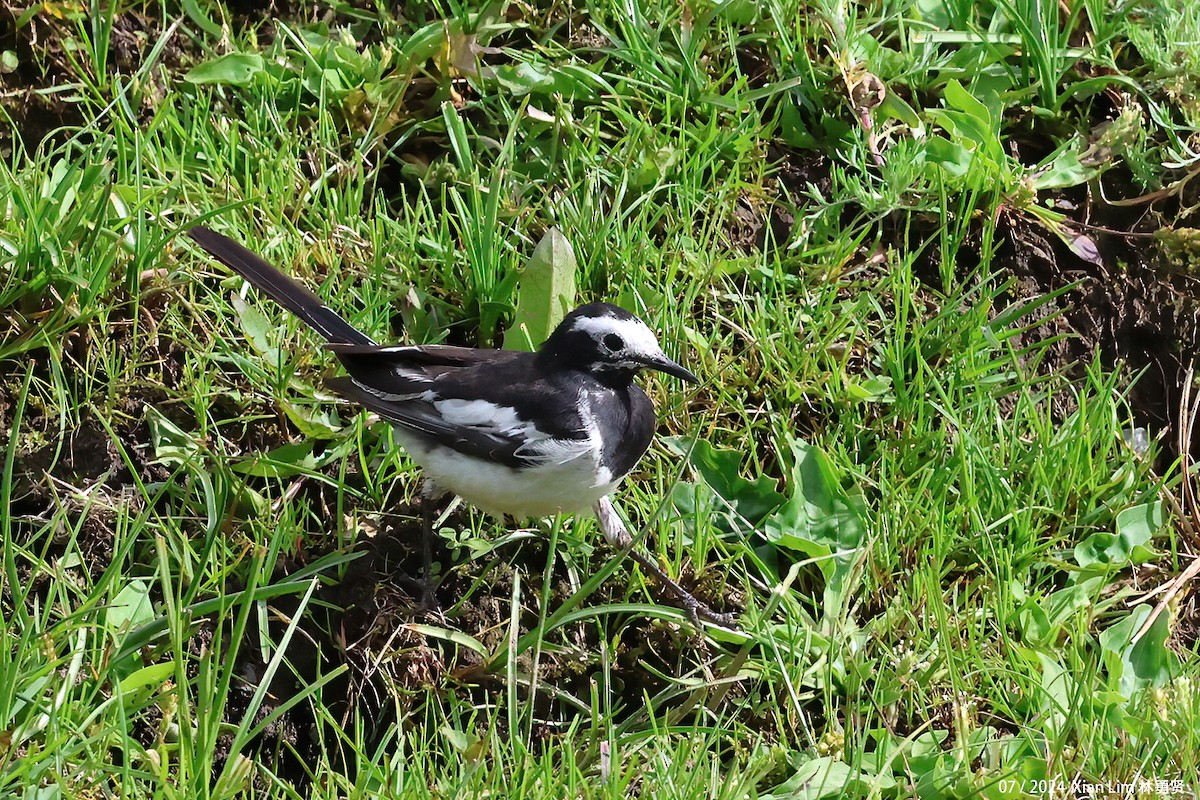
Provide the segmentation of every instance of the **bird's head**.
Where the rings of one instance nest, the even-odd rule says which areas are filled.
[[[651,329],[640,319],[626,310],[612,304],[596,302],[580,306],[568,314],[539,349],[539,356],[553,363],[589,372],[605,382],[628,383],[641,369],[654,369],[692,383],[699,382],[694,374],[665,355]]]

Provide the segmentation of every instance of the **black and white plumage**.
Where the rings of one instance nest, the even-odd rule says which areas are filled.
[[[430,498],[449,491],[489,514],[526,518],[593,510],[605,536],[676,593],[694,620],[705,619],[721,625],[735,626],[732,615],[713,611],[667,575],[655,562],[638,551],[608,496],[646,453],[657,421],[651,400],[634,381],[639,371],[651,368],[692,383],[697,376],[665,356],[652,331],[635,315],[608,303],[591,303],[572,310],[535,353],[438,345],[380,346],[333,311],[320,298],[235,241],[201,226],[188,232],[201,247],[320,333],[350,375],[327,381],[334,390],[389,420],[399,441],[425,472],[423,607],[433,605]]]
[[[634,380],[639,370],[654,369],[693,383],[697,377],[665,355],[651,330],[637,316],[609,303],[589,303],[571,311],[536,353],[436,345],[380,346],[349,324],[314,294],[232,239],[199,226],[188,233],[200,246],[322,334],[349,374],[328,382],[335,391],[371,410],[392,424],[397,438],[436,489],[431,493],[451,492],[485,512],[522,519],[591,510],[633,469],[649,447],[656,424],[654,405]]]

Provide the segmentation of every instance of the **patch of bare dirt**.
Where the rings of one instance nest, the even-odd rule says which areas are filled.
[[[322,689],[322,702],[342,719],[368,722],[368,736],[381,736],[396,719],[397,707],[403,715],[449,691],[483,704],[503,703],[508,691],[504,662],[489,665],[474,651],[413,625],[417,623],[469,635],[493,651],[509,640],[514,579],[519,571],[524,601],[517,618],[520,635],[534,629],[538,622],[536,603],[548,553],[541,538],[501,546],[485,557],[458,562],[439,537],[434,559],[448,568],[436,590],[437,609],[420,607],[421,531],[416,517],[398,517],[376,535],[363,538],[353,548],[358,555],[338,582],[323,586],[303,614],[299,636],[305,643],[288,654],[296,673],[277,672],[265,705],[256,712],[261,719],[319,677],[345,665],[345,673]],[[626,714],[641,710],[644,698],[666,689],[666,682],[654,673],[679,674],[717,655],[710,644],[677,626],[644,619],[628,619],[618,639],[609,673],[615,698]],[[549,721],[573,718],[579,710],[564,698],[575,697],[586,703],[598,675],[600,646],[595,623],[579,623],[558,629],[548,640],[558,648],[543,651],[537,670],[541,690],[522,698],[537,717]],[[264,756],[270,755],[284,776],[300,788],[308,784],[305,766],[319,757],[316,742],[336,743],[336,738],[303,702],[288,710],[252,744]],[[232,723],[241,719],[266,669],[255,648],[243,648],[238,668],[242,678],[225,713]],[[550,612],[572,595],[570,578],[560,558],[551,577]],[[277,639],[297,610],[295,600],[275,601],[271,635]],[[588,599],[588,605],[624,601],[625,584],[614,578]],[[323,554],[300,554],[273,577],[278,580]],[[463,529],[471,523],[461,510],[448,520],[445,527]],[[534,669],[529,652],[518,655],[518,669],[528,676]],[[655,600],[670,604],[674,598],[665,592]],[[704,599],[728,607],[728,601],[709,596]],[[354,759],[348,757],[340,766],[351,768]],[[553,738],[550,726],[544,730],[546,740]]]
[[[84,122],[84,116],[79,106],[63,99],[60,94],[51,91],[67,82],[68,74],[55,59],[55,53],[61,54],[61,46],[45,42],[47,38],[57,38],[51,27],[38,14],[23,28],[17,29],[16,22],[24,9],[6,2],[0,2],[0,51],[13,51],[17,58],[17,69],[4,77],[0,99],[4,112],[12,121],[12,125],[0,125],[0,153],[9,153],[14,143],[20,143],[30,152],[53,131],[66,126],[79,126]]]
[[[1014,211],[1002,211],[998,219],[992,265],[1000,269],[1000,278],[1010,277],[1014,284],[1001,300],[1016,304],[1056,292],[1063,292],[1035,315],[1042,321],[1020,337],[1024,345],[1061,337],[1047,348],[1037,367],[1043,373],[1080,377],[1095,354],[1105,369],[1119,371],[1131,385],[1129,401],[1135,424],[1147,427],[1152,436],[1162,435],[1168,463],[1175,453],[1181,389],[1188,365],[1200,357],[1200,282],[1190,269],[1176,267],[1180,257],[1163,233],[1188,227],[1189,219],[1173,217],[1168,209],[1150,208],[1103,207],[1093,199],[1091,206],[1078,206],[1080,229],[1086,231],[1099,250],[1100,265],[1083,259],[1055,234]],[[978,264],[980,242],[976,236],[959,254],[958,274],[969,274]],[[940,268],[932,256],[924,261],[924,278],[932,288],[940,286]],[[1064,416],[1073,410],[1068,396],[1055,397],[1057,415]],[[1195,454],[1200,441],[1189,443]]]
[[[58,437],[56,421],[44,420],[45,428],[51,435],[44,443],[15,460],[8,513],[12,521],[14,537],[33,536],[38,531],[53,531],[49,541],[39,546],[45,562],[51,563],[67,554],[67,548],[71,547],[78,560],[74,567],[93,581],[110,565],[113,556],[114,526],[120,509],[136,509],[140,496],[132,487],[132,476],[113,439],[95,417],[88,413]],[[43,591],[53,576],[47,572],[25,572],[24,577],[35,593]],[[50,525],[55,514],[65,514],[64,524]],[[35,430],[40,421],[35,417],[24,430]]]
[[[43,4],[18,27],[17,20],[25,17],[27,4],[15,4],[0,0],[0,49],[16,53],[17,69],[4,77],[0,103],[14,124],[0,127],[0,151],[7,152],[18,146],[31,153],[47,140],[57,143],[65,140],[71,130],[80,128],[95,111],[77,98],[80,80],[70,54],[86,69],[96,68],[78,39],[77,20],[84,12],[67,4]],[[167,31],[160,25],[161,13],[152,5],[122,8],[113,17],[107,53],[100,74],[86,76],[91,82],[102,83],[111,75],[130,75],[144,68],[150,53]],[[159,54],[158,68],[147,71],[132,97],[140,98],[142,112],[148,118],[164,95],[165,69],[176,68],[195,55],[191,40],[174,32]]]

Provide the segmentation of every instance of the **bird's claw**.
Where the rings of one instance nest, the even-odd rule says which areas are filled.
[[[737,628],[737,619],[735,614],[716,611],[692,595],[680,599],[693,625],[700,627],[705,621],[727,628]]]

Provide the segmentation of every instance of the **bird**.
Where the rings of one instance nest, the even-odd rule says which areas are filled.
[[[653,402],[635,380],[643,370],[654,370],[695,385],[698,376],[667,356],[647,323],[628,311],[611,303],[591,302],[570,310],[535,352],[435,344],[381,345],[353,326],[320,297],[235,240],[201,225],[187,232],[201,248],[314,329],[348,374],[325,380],[331,390],[391,423],[395,438],[423,472],[422,496],[426,582],[432,570],[432,502],[450,493],[489,515],[522,519],[594,513],[607,540],[633,553],[635,560],[670,587],[693,618],[728,624],[729,616],[708,608],[632,547],[632,541],[609,497],[647,452],[658,423]],[[432,597],[432,587],[425,583],[426,602]]]

